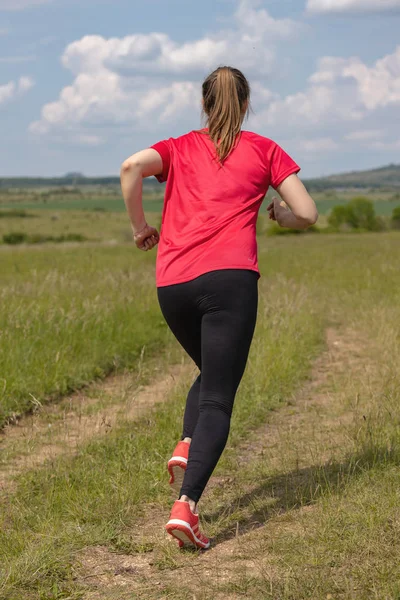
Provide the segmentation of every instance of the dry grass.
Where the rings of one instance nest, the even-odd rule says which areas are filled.
[[[10,487],[11,480],[24,471],[38,467],[47,462],[51,462],[61,455],[66,456],[74,454],[80,446],[94,438],[108,434],[122,422],[138,420],[158,404],[166,401],[176,380],[191,373],[194,369],[187,360],[179,364],[169,366],[166,376],[164,360],[158,359],[159,368],[153,363],[152,377],[158,378],[145,386],[139,382],[145,380],[145,376],[141,371],[140,362],[138,372],[134,372],[111,376],[102,383],[97,382],[86,389],[64,399],[61,403],[41,406],[32,415],[24,417],[14,425],[8,425],[1,434],[0,443],[1,452],[0,467],[0,490]]]
[[[167,496],[165,462],[179,434],[184,396],[190,381],[185,375],[167,400],[137,422],[119,418],[109,434],[78,445],[73,459],[59,455],[52,463],[18,477],[15,493],[1,500],[0,546],[4,555],[0,592],[6,600],[117,599],[204,598],[296,600],[399,600],[400,529],[398,484],[400,459],[399,365],[400,349],[398,329],[393,325],[400,321],[398,294],[400,281],[396,266],[400,251],[394,236],[364,236],[332,236],[329,240],[305,239],[269,241],[260,248],[264,274],[259,324],[247,372],[237,398],[230,441],[202,503],[203,526],[213,539],[213,549],[203,554],[182,552],[162,533],[170,502]],[[94,392],[81,416],[94,416],[117,403],[112,385],[101,399]],[[326,330],[325,350],[321,351],[321,333]]]

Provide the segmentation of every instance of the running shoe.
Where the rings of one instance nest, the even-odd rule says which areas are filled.
[[[166,531],[172,536],[178,540],[180,548],[187,547],[194,547],[197,549],[208,549],[210,546],[210,540],[199,531],[199,515],[192,512],[192,511],[188,502],[177,500],[173,505],[170,518],[166,526]]]
[[[169,483],[176,494],[179,494],[182,485],[185,472],[188,460],[190,444],[188,442],[180,441],[177,445],[170,460],[168,462],[168,470],[170,475],[170,479]]]

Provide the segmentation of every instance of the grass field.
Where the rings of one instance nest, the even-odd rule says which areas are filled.
[[[400,522],[398,481],[400,473],[400,337],[397,325],[400,321],[400,233],[356,235],[304,236],[259,239],[261,271],[259,320],[248,368],[237,398],[229,444],[201,504],[206,531],[214,538],[213,550],[203,555],[179,552],[161,533],[171,504],[164,465],[179,435],[186,390],[194,374],[189,365],[157,406],[151,404],[160,378],[167,377],[184,358],[163,323],[157,306],[153,282],[154,256],[134,251],[131,245],[28,248],[2,252],[0,305],[2,418],[33,408],[37,411],[27,439],[11,425],[0,440],[0,598],[6,600],[111,599],[210,598],[240,598],[284,600],[320,599],[397,600],[400,596]],[[123,387],[98,383],[87,391],[87,404],[60,401],[48,412],[46,403],[116,368],[125,376]],[[105,410],[123,405],[122,411],[107,433],[90,432],[90,418],[99,419]],[[129,418],[127,407],[138,401],[137,385],[146,385],[149,408],[134,419]],[[89,430],[72,449],[68,431],[76,420],[88,419]],[[49,426],[65,445],[48,461],[44,449],[50,443],[44,432]],[[23,463],[30,452],[45,457],[33,467]],[[99,217],[99,231],[107,225]]]
[[[125,213],[125,207],[119,188],[114,188],[109,190],[105,189],[100,192],[89,192],[83,188],[77,188],[64,195],[60,189],[55,194],[50,190],[45,192],[33,191],[12,191],[8,193],[0,192],[0,210],[16,208],[29,211],[39,210],[55,212],[60,211],[71,211],[76,212],[83,211],[98,212]],[[394,208],[400,205],[400,195],[398,191],[374,191],[352,190],[317,192],[312,194],[316,202],[320,215],[327,215],[335,205],[345,203],[357,196],[365,196],[373,202],[377,214],[383,216],[390,216]],[[164,187],[156,185],[144,190],[143,196],[145,209],[149,213],[161,213],[163,204]],[[267,196],[270,200],[276,194],[274,190],[270,189]]]

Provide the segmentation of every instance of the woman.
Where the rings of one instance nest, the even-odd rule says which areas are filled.
[[[207,128],[163,141],[130,157],[122,165],[121,180],[124,199],[131,220],[135,243],[140,250],[149,251],[159,243],[156,273],[158,297],[162,312],[174,335],[199,368],[200,374],[189,391],[184,418],[183,435],[168,463],[170,482],[179,492],[178,500],[174,503],[166,531],[179,540],[179,546],[189,545],[207,549],[211,542],[200,532],[197,504],[226,445],[235,395],[245,369],[256,323],[259,273],[257,260],[256,223],[260,206],[271,184],[285,201],[281,205],[276,197],[268,207],[269,217],[283,227],[304,229],[316,222],[318,216],[314,202],[297,176],[300,168],[276,143],[257,134],[240,130],[250,104],[250,87],[244,75],[237,69],[221,66],[203,82],[203,107],[207,120]],[[153,176],[166,184],[161,237],[155,229],[146,223],[142,203],[142,178]]]

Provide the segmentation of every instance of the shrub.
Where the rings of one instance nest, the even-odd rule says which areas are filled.
[[[305,230],[286,228],[281,227],[276,223],[272,223],[267,229],[267,235],[270,236],[305,234],[310,233],[320,233],[320,229],[314,225]]]
[[[33,244],[37,244],[44,243],[50,241],[51,237],[52,236],[47,236],[40,234],[33,234],[29,236],[28,235],[27,241],[28,243]]]
[[[69,233],[53,238],[52,237],[52,241],[59,242],[69,242],[73,241],[80,242],[87,241],[87,239],[84,235],[75,233]]]
[[[25,242],[26,242],[28,237],[26,233],[18,232],[11,232],[13,233],[5,234],[3,236],[3,243],[5,244],[14,245],[21,244]]]
[[[26,210],[20,209],[13,209],[9,210],[0,210],[0,218],[34,218],[37,216],[26,212]]]
[[[71,242],[81,242],[89,240],[83,235],[75,233],[70,233],[58,236],[45,235],[41,234],[37,234],[27,235],[26,233],[14,232],[7,234],[3,235],[3,244],[12,244],[16,245],[21,243],[38,244],[50,242],[56,243]]]
[[[386,228],[384,220],[376,216],[373,203],[365,197],[355,197],[345,205],[338,205],[333,208],[328,218],[328,225],[335,230],[339,230],[346,227],[354,230],[381,231]]]
[[[400,230],[400,206],[399,206],[395,208],[394,208],[391,219],[391,226],[393,229]]]
[[[365,197],[355,197],[347,204],[348,216],[348,224],[355,229],[364,229],[370,231],[376,230],[377,225],[375,211],[373,203]]]
[[[347,224],[348,216],[348,210],[347,205],[337,205],[332,209],[330,214],[328,218],[328,223],[333,229],[338,230],[344,225]]]

